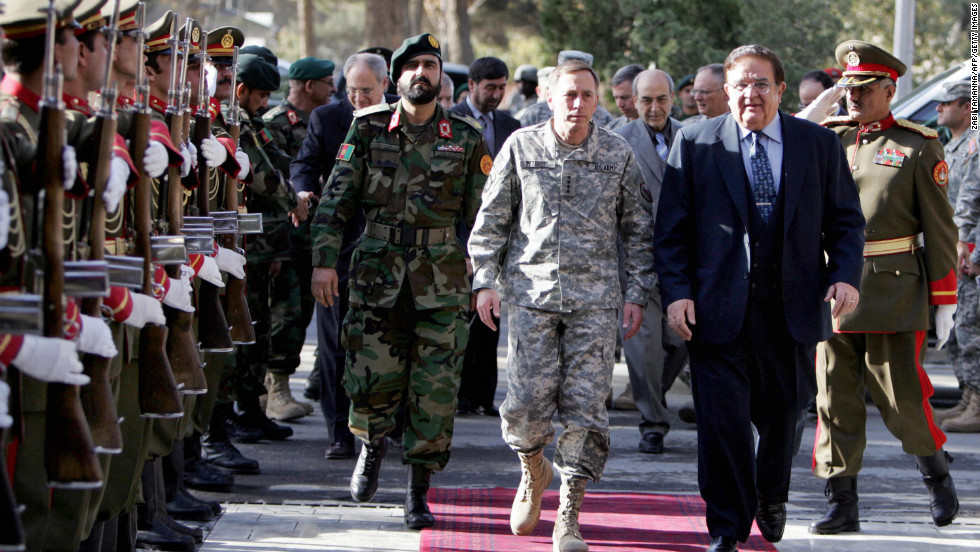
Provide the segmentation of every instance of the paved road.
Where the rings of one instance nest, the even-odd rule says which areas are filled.
[[[261,460],[262,474],[239,477],[231,494],[201,494],[228,503],[225,517],[206,527],[212,530],[202,550],[417,550],[418,534],[404,530],[401,517],[407,468],[400,464],[398,451],[391,451],[382,469],[379,491],[371,505],[361,507],[351,501],[347,485],[355,460],[324,460],[326,432],[317,406],[317,413],[292,425],[297,435],[284,442],[240,446],[245,454]],[[868,447],[859,484],[863,530],[859,536],[809,538],[805,525],[824,512],[823,482],[810,474],[809,448],[814,436],[814,421],[808,424],[802,452],[796,459],[788,512],[789,524],[779,551],[836,550],[853,552],[880,550],[891,552],[980,550],[980,452],[977,435],[951,434],[947,448],[954,456],[953,473],[962,504],[960,518],[949,528],[937,529],[930,524],[927,495],[911,457],[903,453],[872,407],[869,417]],[[697,493],[695,427],[675,419],[662,456],[637,453],[638,419],[636,412],[610,411],[612,452],[602,482],[589,486],[592,490]],[[433,486],[462,487],[517,487],[520,472],[517,457],[501,441],[499,420],[481,416],[468,416],[457,419],[451,460],[446,470],[433,475]],[[941,354],[931,354],[926,367],[940,391],[947,394],[956,383]],[[298,396],[311,365],[315,339],[311,336],[303,356],[303,365],[290,382]],[[679,382],[667,396],[672,413],[685,402],[689,390]],[[502,401],[505,388],[505,348],[501,347],[497,405]],[[627,382],[625,365],[617,364],[613,382],[617,394]]]

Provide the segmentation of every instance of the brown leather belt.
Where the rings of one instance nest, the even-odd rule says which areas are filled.
[[[365,228],[365,235],[391,243],[407,246],[421,246],[448,243],[455,239],[455,231],[454,227],[427,228],[395,227],[372,221],[368,221]]]
[[[887,255],[899,253],[912,253],[916,249],[923,247],[923,237],[921,233],[916,235],[898,238],[884,240],[870,241],[866,242],[864,248],[864,257]]]

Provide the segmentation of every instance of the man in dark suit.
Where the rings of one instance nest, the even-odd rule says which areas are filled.
[[[496,110],[503,98],[509,74],[506,64],[498,58],[484,57],[476,60],[471,64],[468,77],[469,96],[449,110],[475,118],[483,127],[483,135],[491,156],[495,157],[510,134],[521,127],[520,122],[505,112]],[[495,320],[497,329],[492,330],[477,319],[475,311],[473,318],[462,371],[457,410],[458,414],[476,413],[494,416],[500,415],[493,404],[497,383],[497,347],[499,339],[499,319]]]
[[[385,101],[396,102],[398,97],[385,94],[388,82],[386,61],[379,54],[359,53],[348,57],[343,69],[346,82],[346,96],[343,100],[318,107],[311,112],[307,136],[296,158],[291,164],[291,182],[297,192],[309,192],[319,198],[324,183],[332,170],[338,150],[348,134],[356,109],[363,109]],[[340,346],[339,329],[347,309],[346,285],[350,258],[364,227],[363,215],[359,215],[347,225],[337,269],[340,280],[340,292],[338,300],[331,308],[316,303],[318,347],[317,363],[320,375],[320,403],[328,428],[329,446],[325,453],[327,459],[337,459],[353,457],[354,438],[347,425],[350,402],[341,385],[344,368],[345,350]]]
[[[782,537],[797,422],[814,390],[814,346],[831,335],[831,299],[835,317],[855,308],[863,265],[864,221],[857,192],[837,136],[814,124],[781,114],[778,109],[786,85],[780,59],[768,49],[754,45],[735,48],[725,60],[725,74],[731,114],[683,128],[676,136],[666,169],[654,234],[656,263],[663,302],[667,307],[668,326],[688,342],[698,427],[699,485],[707,507],[707,524],[712,540],[710,552],[733,551],[747,539],[754,517],[766,539],[774,543]],[[752,430],[753,424],[760,434],[757,451]]]
[[[669,430],[669,416],[663,401],[662,380],[666,355],[671,362],[683,364],[686,358],[686,349],[683,341],[666,327],[658,290],[645,306],[643,324],[634,338],[623,342],[623,349],[627,364],[634,403],[641,414],[639,452],[657,454],[664,452],[664,438]],[[653,212],[657,209],[669,149],[682,124],[669,116],[674,100],[674,84],[669,74],[660,70],[648,70],[638,73],[631,83],[634,104],[638,113],[637,119],[615,130],[628,141],[636,157],[647,187],[653,199]],[[625,282],[625,271],[621,261],[620,282]]]

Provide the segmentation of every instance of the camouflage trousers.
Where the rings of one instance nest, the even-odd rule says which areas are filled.
[[[352,304],[344,321],[342,340],[347,352],[343,385],[351,399],[349,426],[354,435],[365,441],[377,441],[394,429],[396,412],[404,397],[406,407],[403,440],[404,450],[403,463],[420,464],[435,470],[442,470],[449,461],[457,396],[465,348],[468,337],[467,312],[463,306],[416,310],[407,281],[393,308],[379,308]]]
[[[315,303],[311,292],[312,266],[312,254],[308,244],[305,249],[296,245],[296,239],[290,238],[294,245],[291,261],[283,262],[280,273],[272,281],[270,314],[271,332],[271,340],[268,370],[277,374],[293,375],[300,364],[300,354],[306,338],[306,331],[313,318]],[[299,227],[309,233],[309,226],[305,224]]]
[[[271,339],[271,328],[270,299],[272,276],[270,272],[271,263],[249,261],[246,265],[246,298],[252,320],[256,337],[255,345],[237,345],[235,353],[229,354],[220,386],[218,402],[224,402],[228,398],[241,399],[246,396],[256,398],[266,393],[263,381],[269,366]]]
[[[556,413],[564,429],[558,439],[554,461],[559,470],[566,475],[584,476],[595,481],[600,479],[608,456],[610,443],[608,417],[604,402],[610,390],[616,344],[618,312],[614,309],[579,310],[570,313],[552,312],[508,304],[508,394],[500,409],[503,438],[515,452],[530,454],[544,448],[554,439],[555,429],[552,420]]]
[[[952,363],[954,372],[961,388],[968,388],[976,392],[980,392],[980,295],[977,282],[974,278],[961,275],[958,280],[957,310],[955,316],[955,329],[950,336],[947,346]]]

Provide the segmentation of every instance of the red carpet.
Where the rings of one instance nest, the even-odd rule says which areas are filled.
[[[587,492],[580,516],[581,530],[591,552],[660,551],[683,552],[703,552],[710,542],[704,520],[704,504],[699,496],[640,493]],[[517,552],[552,551],[551,537],[558,501],[558,491],[547,491],[544,497],[541,519],[530,537],[518,537],[511,534],[509,523],[510,508],[516,489],[473,489],[432,488],[428,494],[429,504],[437,520],[434,529],[422,531],[420,552],[483,552],[496,551]],[[753,525],[753,531],[747,543],[738,547],[744,552],[775,552],[777,548],[764,540]]]

